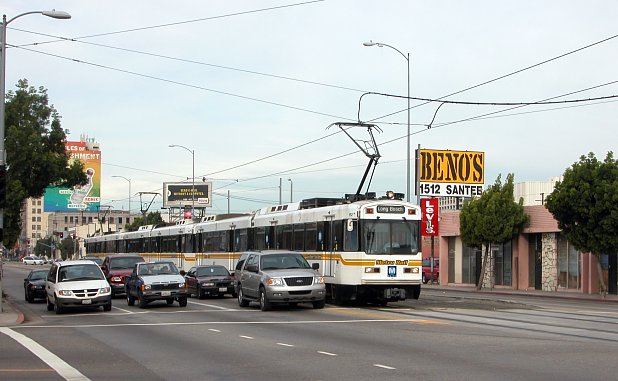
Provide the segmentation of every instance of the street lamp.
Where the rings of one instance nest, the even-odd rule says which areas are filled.
[[[110,177],[122,178],[129,182],[129,196],[128,203],[129,219],[130,221],[131,207],[131,180],[123,176],[118,175],[114,175]]]
[[[182,148],[186,150],[191,153],[192,157],[192,190],[191,194],[192,198],[192,211],[191,216],[193,220],[195,214],[195,212],[194,214],[195,208],[195,161],[194,150],[192,150],[184,146],[180,145],[169,145],[169,147],[175,147]]]
[[[292,179],[288,178],[288,180],[290,183],[290,203],[294,202],[293,201],[293,183]]]
[[[410,66],[409,53],[406,55],[396,48],[390,45],[383,43],[374,42],[370,40],[369,42],[364,42],[363,45],[368,47],[375,46],[382,47],[386,46],[396,51],[400,54],[406,59],[407,63],[407,144],[407,152],[406,175],[406,199],[409,203],[410,199],[410,159],[411,161],[410,152]]]
[[[12,18],[7,21],[6,15],[3,15],[0,27],[0,115],[0,178],[0,184],[5,184],[6,168],[6,156],[4,143],[5,139],[5,81],[6,59],[6,33],[7,25],[14,20],[20,17],[31,14],[42,14],[46,16],[58,19],[70,19],[71,17],[69,13],[62,11],[50,10],[52,11],[33,11],[20,14]],[[4,188],[0,192],[1,201],[0,199],[0,245],[1,247],[4,220],[4,204],[6,196]],[[0,282],[0,295],[2,292],[2,287]],[[0,306],[0,312],[3,311],[1,304]]]

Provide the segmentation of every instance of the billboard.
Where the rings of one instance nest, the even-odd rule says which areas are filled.
[[[188,183],[163,183],[163,208],[176,207],[183,207],[190,206],[194,203],[195,207],[211,207],[212,203],[212,182],[202,182],[194,184]]]
[[[70,188],[50,187],[45,189],[44,198],[44,212],[97,212],[100,205],[101,175],[101,152],[98,145],[92,142],[81,141],[77,142],[65,142],[65,149],[70,157],[70,161],[78,160],[82,162],[88,179],[87,185],[81,186]]]
[[[421,234],[423,236],[438,236],[439,226],[438,210],[439,210],[439,198],[424,198],[420,200],[421,202],[422,217]]]
[[[418,195],[423,196],[431,196],[438,197],[442,196],[465,197],[470,197],[479,195],[483,192],[484,180],[484,166],[485,160],[483,152],[469,151],[435,150],[429,149],[421,149],[416,151],[419,158],[419,169],[417,172],[417,178],[419,185]]]

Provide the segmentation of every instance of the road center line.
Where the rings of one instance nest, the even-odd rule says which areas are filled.
[[[278,345],[288,347],[293,347],[295,346],[291,344],[281,343],[277,342],[279,343],[275,343]]]
[[[249,336],[239,335],[239,337],[251,340],[255,339],[254,338]]]
[[[338,355],[333,353],[322,351],[317,351],[317,353],[326,355],[331,356],[338,356]]]
[[[66,380],[75,381],[89,381],[91,380],[57,356],[30,338],[22,334],[18,333],[7,327],[0,327],[0,332],[10,337],[27,349],[29,350],[56,371],[60,376]]]
[[[393,370],[397,369],[396,368],[380,364],[373,364],[373,366],[385,369]]]

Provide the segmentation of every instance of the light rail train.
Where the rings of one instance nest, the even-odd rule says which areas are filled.
[[[142,226],[136,231],[111,234],[86,238],[85,245],[88,256],[104,256],[117,253],[138,254],[148,260],[173,260],[180,269],[187,270],[195,265],[216,264],[223,265],[233,272],[242,252],[277,249],[301,252],[309,263],[318,263],[327,284],[327,297],[336,303],[355,301],[381,304],[409,298],[419,299],[422,276],[422,261],[420,233],[421,211],[419,206],[396,199],[390,191],[390,197],[368,198],[357,201],[334,198],[313,198],[294,203],[266,207],[247,214],[227,214],[204,217],[200,222],[181,221],[172,226]]]

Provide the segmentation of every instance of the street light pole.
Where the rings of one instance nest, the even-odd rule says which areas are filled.
[[[288,178],[288,180],[290,183],[290,203],[294,202],[293,201],[293,182],[291,178]]]
[[[193,219],[195,216],[195,159],[194,150],[192,150],[184,146],[180,145],[169,145],[169,147],[175,147],[182,148],[186,150],[191,153],[192,157],[192,190],[191,194],[192,198],[192,205],[191,218]]]
[[[114,175],[110,177],[122,178],[128,181],[129,187],[128,192],[129,190],[128,208],[129,214],[129,218],[130,220],[131,208],[131,180],[123,176],[118,175]]]
[[[11,22],[20,17],[31,14],[39,14],[58,19],[70,19],[71,17],[69,13],[62,11],[31,11],[20,14],[12,18],[7,21],[6,15],[2,15],[2,23],[0,26],[0,112],[0,178],[0,186],[6,187],[6,155],[4,142],[5,140],[5,92],[6,50],[6,35],[7,25]],[[6,189],[1,189],[0,194],[0,247],[2,247],[4,220],[4,205],[6,197]],[[0,283],[0,295],[2,292],[1,281]],[[0,303],[0,312],[4,311]]]
[[[385,46],[390,48],[396,51],[400,54],[406,59],[407,63],[407,137],[406,141],[407,147],[406,174],[406,199],[409,203],[410,199],[410,188],[411,166],[410,162],[411,160],[410,137],[410,64],[409,53],[405,54],[396,48],[387,44],[370,41],[362,44],[369,47],[374,46],[382,47]]]

